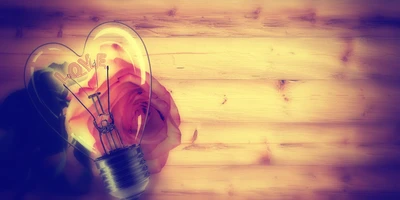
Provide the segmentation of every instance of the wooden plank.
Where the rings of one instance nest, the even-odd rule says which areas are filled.
[[[348,123],[335,124],[333,123],[253,123],[231,123],[227,122],[221,123],[217,122],[182,123],[179,127],[182,134],[182,144],[208,144],[212,143],[237,144],[267,144],[290,145],[306,145],[318,143],[323,144],[355,144],[360,145],[383,144],[398,144],[400,128],[396,123],[370,123],[366,124]]]
[[[293,165],[306,165],[353,166],[383,164],[400,164],[400,158],[397,156],[400,151],[399,145],[375,144],[366,145],[352,144],[326,144],[322,143],[300,144],[237,144],[211,143],[209,144],[187,144],[181,145],[172,150],[168,159],[167,165],[231,165],[276,165],[280,166]],[[318,142],[318,137],[314,139]]]
[[[312,191],[306,190],[295,190],[295,191],[283,189],[277,189],[273,190],[269,190],[266,192],[261,192],[256,194],[258,195],[253,195],[246,193],[242,195],[240,194],[234,196],[215,194],[208,194],[180,191],[167,191],[163,193],[159,194],[144,194],[141,199],[146,200],[185,200],[189,199],[194,200],[204,200],[202,199],[221,200],[229,199],[240,200],[244,199],[253,200],[275,199],[286,200],[291,200],[295,199],[310,200],[330,200],[334,199],[343,200],[368,199],[378,199],[382,198],[387,199],[400,199],[400,194],[396,191],[348,191],[344,189],[343,191],[335,190]],[[89,200],[92,198],[88,197],[84,200]],[[103,197],[103,200],[110,200]]]
[[[373,39],[367,38],[349,39],[337,38],[328,39],[316,38],[240,38],[143,38],[150,54],[154,76],[159,79],[288,79],[292,80],[307,79],[319,79],[342,80],[365,79],[379,80],[400,79],[399,61],[400,55],[400,40],[394,39]],[[3,41],[0,45],[0,67],[3,71],[0,75],[0,80],[5,81],[21,76],[28,55],[36,46],[53,40],[47,38],[27,39],[23,38]],[[64,38],[53,41],[67,44],[78,51],[83,47],[84,38]]]
[[[236,12],[244,12],[244,10],[249,9],[257,5],[267,5],[269,9],[264,11],[267,13],[270,12],[276,12],[277,9],[312,6],[320,9],[320,10],[330,14],[341,13],[341,12],[349,14],[357,11],[360,13],[367,13],[373,10],[385,11],[389,13],[395,13],[400,11],[400,8],[396,7],[397,3],[390,0],[383,0],[379,1],[373,0],[339,0],[335,2],[324,0],[295,0],[277,1],[255,0],[250,2],[243,0],[234,0],[232,1],[224,0],[212,2],[205,2],[201,0],[196,0],[188,2],[177,0],[171,0],[167,2],[160,0],[156,0],[149,2],[145,0],[140,0],[133,2],[126,0],[119,1],[118,3],[112,2],[105,0],[98,0],[95,4],[89,0],[72,0],[69,2],[60,2],[48,0],[43,0],[39,2],[25,2],[9,0],[2,0],[2,6],[25,6],[29,8],[62,8],[74,10],[82,10],[82,8],[105,11],[112,6],[114,14],[122,16],[124,11],[131,9],[133,14],[137,12],[141,14],[146,13],[156,13],[164,11],[168,8],[173,7],[182,8],[181,12],[185,14],[200,14],[205,11],[216,13],[222,13],[227,11]]]
[[[181,118],[184,122],[217,122],[221,123],[232,122],[305,122],[320,122],[324,123],[341,122],[368,122],[395,120],[400,110],[398,103],[400,92],[397,84],[379,85],[372,82],[359,80],[334,82],[313,80],[307,81],[269,81],[223,80],[203,81],[199,80],[187,81],[165,81],[161,82],[170,90],[179,110]]]
[[[150,183],[142,199],[254,199],[293,199],[355,199],[375,192],[384,191],[395,191],[400,189],[397,181],[400,176],[395,170],[389,170],[374,172],[378,168],[373,168],[363,167],[359,168],[337,167],[305,166],[210,166],[203,167],[194,166],[166,166],[161,173],[151,176]],[[101,185],[101,180],[97,176],[93,182],[93,188],[89,194],[82,195],[79,199],[113,199],[104,190]],[[55,195],[48,195],[47,199],[73,199],[70,197],[63,197]]]
[[[399,187],[396,181],[400,174],[393,170],[371,173],[375,169],[371,168],[343,168],[312,166],[296,166],[280,167],[258,166],[242,166],[236,167],[230,166],[200,167],[194,166],[184,167],[166,166],[161,173],[153,176],[147,193],[162,195],[181,197],[188,197],[191,195],[195,198],[203,197],[207,196],[215,199],[222,197],[232,199],[265,199],[265,197],[291,199],[311,199],[305,197],[322,197],[323,194],[331,196],[326,191],[335,191],[339,193],[343,192],[341,188],[346,188],[347,192],[356,191],[369,191],[386,190],[395,191]]]
[[[320,200],[327,200],[338,199],[343,200],[366,199],[378,199],[382,198],[387,199],[398,199],[400,195],[397,190],[387,191],[389,190],[379,191],[354,191],[346,189],[340,190],[336,189],[332,190],[323,190],[319,191],[301,190],[273,189],[262,192],[246,192],[243,194],[235,194],[235,196],[231,196],[228,194],[218,194],[210,192],[205,192],[177,191],[164,191],[161,193],[155,194],[146,192],[141,196],[140,200],[185,200],[189,199],[196,200],[210,199],[213,200],[232,199],[236,200],[246,199],[251,200],[276,199],[288,200],[297,199],[305,199],[309,200],[313,199]],[[51,194],[27,194],[24,200],[41,200],[44,198],[48,199],[69,200],[74,200],[78,198],[81,200],[119,200],[106,193],[99,194],[97,191],[93,191],[93,193],[76,196],[69,196],[63,195],[63,196]],[[6,199],[11,199],[14,197],[12,192],[0,192],[0,195]]]
[[[372,0],[342,0],[333,2],[324,0],[304,0],[268,1],[258,0],[249,2],[245,0],[204,2],[205,1],[196,1],[184,2],[176,0],[166,2],[161,0],[149,2],[145,1],[121,1],[117,3],[106,1],[73,1],[62,3],[47,0],[33,3],[9,1],[2,1],[3,9],[0,16],[6,22],[0,36],[10,36],[25,37],[30,35],[58,37],[85,34],[88,27],[101,22],[111,20],[120,20],[128,23],[137,29],[142,36],[163,37],[186,37],[197,36],[208,37],[212,36],[225,37],[298,37],[310,36],[317,37],[335,37],[344,35],[356,37],[365,37],[386,36],[397,37],[399,32],[398,27],[398,15],[400,11],[398,2],[389,0],[380,1]],[[242,28],[244,23],[247,28]],[[21,17],[20,13],[25,13]]]

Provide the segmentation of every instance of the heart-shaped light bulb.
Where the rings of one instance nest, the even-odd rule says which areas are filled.
[[[127,199],[136,198],[143,192],[149,181],[149,175],[140,146],[148,114],[151,98],[151,73],[150,60],[144,42],[134,30],[125,24],[117,22],[107,22],[97,26],[88,34],[82,53],[78,53],[66,45],[58,43],[49,43],[41,45],[30,54],[25,66],[25,84],[33,103],[46,122],[63,138],[72,145],[77,144],[84,147],[84,153],[93,160],[98,168],[108,190],[115,197]],[[80,147],[74,146],[78,149],[82,151]]]

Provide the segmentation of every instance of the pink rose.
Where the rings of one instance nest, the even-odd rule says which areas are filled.
[[[149,93],[149,83],[141,84],[141,80],[138,74],[139,69],[123,59],[116,57],[111,62],[110,68],[115,72],[109,78],[111,95],[110,102],[111,112],[114,116],[115,124],[125,145],[138,143],[140,137],[136,137],[137,129],[144,120],[145,113],[147,106]],[[168,158],[169,151],[177,146],[181,143],[181,134],[179,129],[180,121],[180,117],[176,106],[169,92],[154,78],[152,80],[152,96],[148,119],[143,136],[141,145],[150,173],[158,173],[165,165]],[[66,121],[69,132],[89,131],[95,140],[93,145],[100,150],[99,154],[104,154],[100,141],[98,131],[94,126],[92,117],[79,103],[75,98],[68,97],[72,99],[67,110]],[[105,110],[108,110],[107,97],[107,83],[105,78],[96,90],[95,76],[91,78],[88,83],[88,87],[83,87],[76,94],[84,103],[92,113],[96,113],[93,103],[90,103],[86,94],[92,94],[96,92],[101,92],[100,99]],[[146,81],[150,78],[148,73]]]

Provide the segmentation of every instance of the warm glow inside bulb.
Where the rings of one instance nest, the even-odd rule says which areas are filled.
[[[97,118],[91,120],[96,121],[101,115],[108,114],[108,103],[111,106],[110,111],[124,98],[129,98],[130,102],[135,101],[143,107],[144,112],[129,116],[134,122],[130,124],[137,127],[128,127],[133,136],[127,135],[127,127],[123,127],[121,122],[115,122],[120,133],[122,138],[130,140],[124,147],[136,144],[140,139],[143,129],[143,121],[147,114],[146,107],[149,103],[151,94],[150,85],[151,81],[149,60],[143,43],[139,36],[128,26],[118,23],[106,23],[93,29],[87,38],[83,52],[80,54],[63,44],[49,43],[41,46],[32,53],[27,63],[25,78],[28,88],[31,87],[30,93],[39,105],[36,107],[46,107],[54,116],[59,116],[58,112],[48,106],[51,102],[43,97],[41,93],[54,92],[65,92],[64,84],[70,92],[65,96],[56,98],[67,103],[65,124],[68,135],[63,137],[68,141],[75,140],[80,143],[90,152],[90,156],[94,159],[106,153],[99,146],[100,137],[97,129],[93,129],[90,119],[90,112]],[[139,97],[120,96],[121,92],[130,93],[136,90],[124,91],[130,86],[124,85],[121,90],[117,87],[124,84],[129,84],[133,87],[137,87],[136,92],[141,93]],[[100,92],[98,106],[87,96]],[[31,78],[47,72],[45,79],[41,78]],[[108,100],[108,92],[110,92],[110,104]],[[149,89],[146,91],[138,90],[141,88]],[[96,106],[103,108],[100,112]],[[111,83],[108,87],[107,80]]]
[[[104,178],[112,194],[118,197],[124,197],[132,194],[126,188],[120,191],[121,184],[117,180],[126,178],[124,174],[115,174],[112,162],[116,159],[122,159],[126,166],[119,170],[126,170],[126,173],[134,173],[137,179],[130,180],[132,185],[139,184],[143,190],[148,181],[148,174],[139,145],[142,138],[151,100],[151,68],[146,48],[142,40],[136,32],[124,23],[110,22],[99,25],[90,32],[85,42],[84,48],[79,54],[64,44],[54,43],[47,43],[34,50],[28,59],[25,68],[25,85],[35,106],[51,127],[68,142],[76,141],[87,150],[82,152],[90,157],[103,172]],[[137,167],[138,163],[144,168],[129,168],[130,164]],[[116,187],[120,192],[114,192]],[[114,176],[118,177],[114,181]]]

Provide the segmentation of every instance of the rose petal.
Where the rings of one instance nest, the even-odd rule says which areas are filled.
[[[121,57],[109,58],[113,66],[110,67],[109,88],[108,87],[104,74],[99,74],[102,78],[98,79],[100,84],[98,88],[94,89],[93,77],[88,81],[88,86],[78,90],[78,96],[92,113],[96,113],[93,103],[87,97],[87,93],[101,92],[100,99],[105,110],[108,110],[108,95],[107,90],[109,89],[110,93],[110,103],[116,126],[123,140],[127,143],[132,144],[137,142],[136,134],[139,124],[139,116],[144,117],[148,102],[150,85],[148,81],[152,78],[147,72],[145,77],[141,77],[140,69],[125,60],[126,57],[116,53],[112,55]],[[151,173],[156,173],[160,171],[167,161],[169,151],[177,146],[181,143],[181,133],[179,129],[180,117],[175,103],[172,98],[170,93],[156,79],[152,79],[152,96],[149,116],[141,145]],[[93,120],[88,112],[73,98],[67,112],[69,122],[74,126],[73,131],[85,131],[78,127],[86,127],[98,142],[94,145],[102,152],[102,148],[99,139],[100,135],[93,124]],[[120,53],[121,48],[117,46],[110,46]],[[142,78],[146,79],[145,84],[142,84]]]
[[[151,107],[150,110],[151,112],[148,118],[143,135],[143,139],[142,144],[155,143],[159,144],[158,143],[165,139],[166,136],[167,138],[167,133],[166,135],[167,130],[162,129],[166,129],[166,125],[165,121],[161,118],[159,112],[153,107]]]
[[[166,152],[168,152],[172,149],[181,144],[181,132],[171,119],[167,118],[167,125],[168,129],[167,133],[168,137],[165,140],[158,144],[154,150],[145,155],[145,158],[151,160],[159,157]]]

